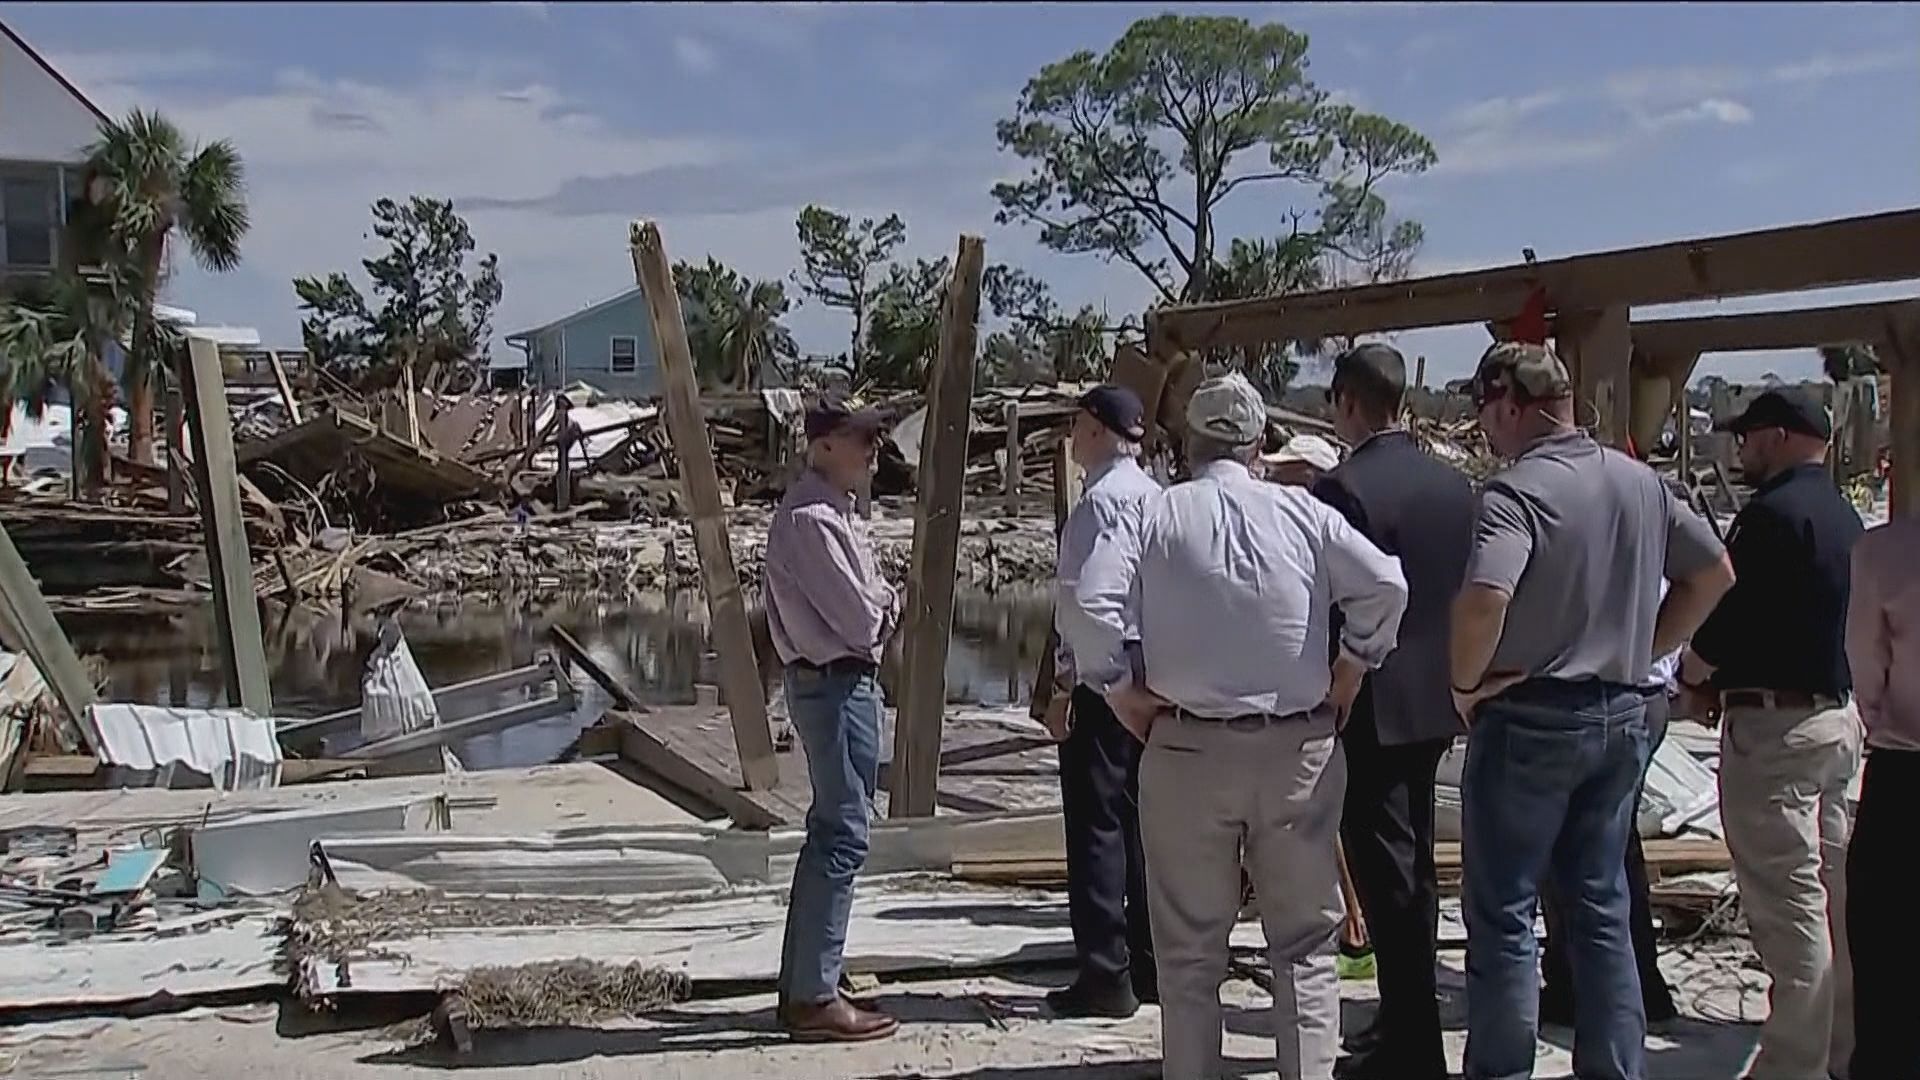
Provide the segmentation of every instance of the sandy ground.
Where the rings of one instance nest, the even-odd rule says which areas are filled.
[[[280,1080],[401,1080],[457,1074],[477,1078],[708,1080],[842,1080],[871,1077],[964,1080],[1142,1080],[1158,1076],[1158,1009],[1147,1008],[1128,1022],[1070,1022],[1045,1019],[1039,995],[1065,978],[1065,972],[1033,972],[994,977],[882,985],[875,999],[904,1021],[899,1037],[859,1047],[796,1046],[774,1030],[772,994],[693,1003],[654,1018],[593,1029],[478,1034],[474,1053],[458,1059],[437,1048],[406,1048],[380,1026],[305,1034],[311,1020],[287,1015],[274,1005],[245,1006],[139,1019],[87,1019],[0,1030],[0,1076],[52,1080],[218,1080],[266,1077]],[[1742,942],[1732,941],[1689,953],[1671,952],[1664,962],[1689,1018],[1649,1038],[1649,1075],[1660,1080],[1723,1080],[1737,1075],[1751,1049],[1764,986]],[[1238,979],[1226,985],[1229,1077],[1273,1077],[1265,995]],[[1457,952],[1442,959],[1449,1057],[1457,1070],[1464,1044],[1463,982]],[[1550,1028],[1542,1034],[1538,1077],[1570,1076],[1571,1032]],[[1345,987],[1344,1024],[1364,1024],[1372,1011],[1373,984],[1352,982]]]

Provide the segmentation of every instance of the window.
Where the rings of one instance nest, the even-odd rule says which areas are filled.
[[[631,373],[637,371],[637,338],[633,336],[613,336],[611,340],[610,353],[610,370],[614,373]]]
[[[0,243],[5,247],[0,257],[8,266],[41,268],[52,266],[54,261],[55,201],[54,185],[49,178],[8,177],[0,181]]]

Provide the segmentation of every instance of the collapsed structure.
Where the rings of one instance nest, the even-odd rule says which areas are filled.
[[[194,341],[182,422],[194,433],[191,460],[176,461],[163,519],[170,560],[204,537],[203,588],[216,606],[227,702],[265,731],[284,792],[125,792],[128,819],[107,823],[67,795],[0,797],[0,833],[8,842],[0,893],[25,979],[0,1008],[28,1011],[291,987],[305,1001],[438,990],[442,1030],[458,1045],[469,1019],[462,992],[484,993],[488,1023],[598,1022],[613,1003],[652,1009],[703,983],[769,982],[778,952],[779,902],[808,797],[804,766],[770,718],[739,560],[739,504],[776,485],[796,448],[783,398],[713,399],[698,389],[659,231],[636,223],[629,244],[662,351],[663,402],[574,427],[568,413],[602,407],[588,399],[537,411],[520,399],[431,400],[415,394],[368,409],[301,401],[278,374],[284,423],[233,437],[217,348]],[[882,773],[888,824],[876,829],[869,871],[882,879],[856,910],[852,965],[868,973],[997,966],[1060,955],[1067,939],[1058,904],[1028,892],[979,895],[972,887],[1049,886],[1064,877],[1063,839],[1046,776],[1050,747],[1019,713],[950,709],[946,673],[969,489],[992,491],[1014,512],[1045,491],[1062,519],[1078,482],[1060,444],[1072,392],[973,393],[982,242],[963,236],[943,308],[939,353],[926,395],[900,399],[899,468],[914,490],[907,611],[893,687],[892,754]],[[1920,278],[1920,209],[1373,286],[1150,312],[1146,350],[1120,349],[1111,378],[1139,392],[1164,444],[1181,433],[1182,404],[1212,357],[1274,341],[1481,322],[1495,335],[1553,335],[1606,439],[1650,446],[1677,408],[1681,478],[1698,482],[1684,384],[1702,352],[1868,342],[1889,367],[1893,512],[1920,514],[1920,300],[1694,319],[1635,320],[1634,307]],[[440,723],[333,754],[326,738],[363,726],[358,713],[276,720],[261,642],[260,609],[342,590],[356,569],[365,589],[399,577],[404,545],[466,529],[511,529],[617,506],[620,521],[684,519],[721,683],[696,706],[653,707],[564,631],[536,666],[433,692]],[[51,690],[39,713],[76,740],[58,773],[73,785],[105,782],[109,770],[199,763],[192,716],[105,716],[82,664],[9,534],[55,527],[44,504],[0,512],[0,626]],[[640,787],[584,764],[558,766],[567,786],[627,785],[637,819],[570,827],[492,815],[512,788],[479,776],[293,785],[293,779],[357,775],[371,763],[578,708],[589,683],[608,704],[567,755],[610,762]],[[1675,882],[1659,894],[1670,915],[1707,923],[1726,911],[1726,887],[1684,876],[1726,867],[1703,787],[1702,741],[1674,738],[1654,771],[1648,863]],[[473,507],[472,515],[369,538],[332,521],[330,478],[349,456],[371,471],[349,500]],[[109,520],[72,518],[59,542],[116,544]],[[972,767],[991,761],[1027,766],[1039,784],[994,783]],[[556,997],[527,999],[514,971],[579,1005],[543,1012]],[[90,944],[50,959],[37,945],[60,932]],[[171,973],[127,959],[147,949],[180,957]],[[1030,683],[1037,711],[1052,681],[1044,669]],[[983,904],[1017,918],[978,919]],[[35,771],[20,754],[14,783]],[[488,708],[505,691],[523,700]]]

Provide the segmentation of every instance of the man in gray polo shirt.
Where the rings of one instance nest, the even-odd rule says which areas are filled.
[[[1646,464],[1602,446],[1574,424],[1572,381],[1556,356],[1543,345],[1501,343],[1486,351],[1471,387],[1489,445],[1510,464],[1487,482],[1465,584],[1453,610],[1451,664],[1455,702],[1471,731],[1463,777],[1463,907],[1468,929],[1468,1080],[1517,1080],[1532,1075],[1537,1034],[1538,986],[1534,933],[1539,881],[1549,872],[1566,903],[1575,982],[1575,1073],[1591,1080],[1645,1080],[1645,1020],[1629,933],[1625,854],[1637,793],[1652,753],[1643,692],[1654,657],[1670,653],[1693,633],[1733,581],[1731,564],[1707,524],[1678,501]],[[1659,592],[1662,576],[1672,583],[1663,603]]]

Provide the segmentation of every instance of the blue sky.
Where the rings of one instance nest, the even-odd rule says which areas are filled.
[[[1326,90],[1415,126],[1436,141],[1441,165],[1388,190],[1394,208],[1428,229],[1417,273],[1508,263],[1530,246],[1542,257],[1920,205],[1920,7],[1905,5],[1242,4],[1238,5],[545,4],[279,5],[0,5],[0,15],[109,112],[157,106],[199,138],[231,137],[249,164],[256,225],[239,271],[210,277],[182,260],[170,297],[212,321],[255,325],[276,345],[299,341],[291,276],[358,266],[372,200],[415,192],[453,197],[466,211],[482,248],[500,253],[505,290],[496,330],[534,325],[630,286],[626,222],[657,217],[675,258],[716,256],[757,276],[784,275],[797,264],[793,216],[808,201],[860,215],[900,212],[909,225],[909,255],[949,253],[962,230],[986,236],[988,256],[1042,274],[1065,300],[1137,311],[1150,291],[1130,267],[1042,252],[1023,229],[994,225],[990,185],[1021,170],[995,147],[993,128],[1035,70],[1078,49],[1107,47],[1133,19],[1165,10],[1227,12],[1286,23],[1311,35],[1311,73]],[[1479,329],[1402,335],[1438,377],[1464,374],[1485,342]],[[1292,192],[1251,186],[1227,203],[1225,225],[1246,234],[1278,231]],[[846,338],[841,314],[804,306],[792,319],[803,349],[836,351]],[[1738,375],[1811,373],[1811,357],[1787,354],[1704,365]],[[1725,311],[1897,295],[1881,288],[1725,305]]]

